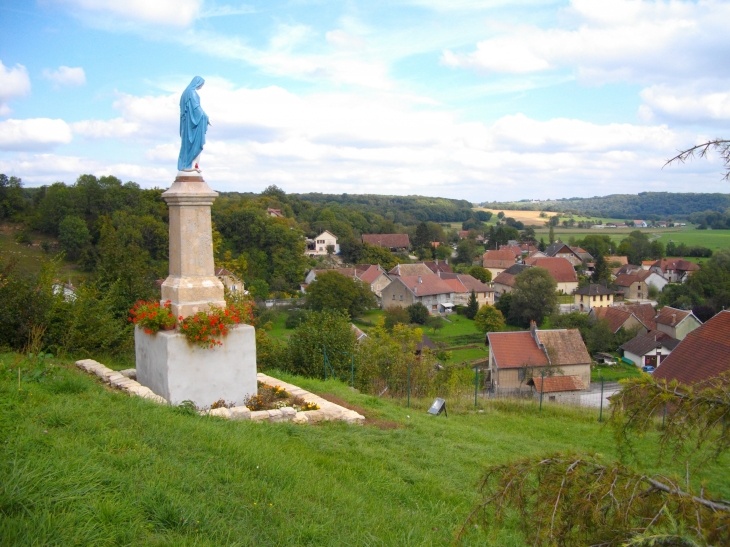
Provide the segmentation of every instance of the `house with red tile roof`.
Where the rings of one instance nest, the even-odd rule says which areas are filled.
[[[453,289],[453,301],[454,305],[467,305],[472,291],[474,291],[479,307],[486,304],[493,305],[495,298],[495,290],[472,276],[467,274],[443,273],[437,273],[442,280],[446,281]]]
[[[558,257],[538,258],[525,258],[525,264],[546,269],[555,280],[557,284],[557,291],[567,294],[572,294],[578,287],[578,279],[573,264],[565,258]]]
[[[419,275],[426,276],[435,273],[426,264],[421,262],[422,263],[406,264],[398,264],[387,273],[392,277],[397,276],[410,276]]]
[[[670,382],[675,380],[682,384],[690,385],[699,383],[716,378],[721,375],[730,373],[730,311],[722,311],[688,334],[654,372],[654,379]]]
[[[498,250],[507,250],[511,251],[514,255],[516,260],[517,259],[521,259],[523,253],[521,247],[517,245],[501,245]]]
[[[648,332],[647,328],[637,316],[631,312],[621,308],[613,306],[614,307],[593,307],[589,313],[589,317],[592,322],[604,321],[605,320],[608,324],[610,331],[615,334],[622,329],[627,331],[634,330],[641,334]]]
[[[681,340],[685,338],[688,334],[702,325],[702,322],[695,316],[693,312],[665,306],[658,313],[655,318],[656,326],[658,330],[663,332],[674,338]]]
[[[533,322],[529,331],[511,332],[497,332],[487,333],[487,341],[490,347],[489,362],[489,382],[495,391],[505,393],[516,392],[525,388],[529,379],[541,378],[544,372],[546,377],[574,377],[570,380],[573,386],[582,386],[583,391],[590,387],[590,372],[591,360],[579,331],[575,329],[538,330]]]
[[[281,211],[280,209],[268,208],[267,209],[267,214],[272,217],[280,218],[284,218],[284,216]]]
[[[424,261],[423,264],[427,266],[433,273],[454,273],[448,262],[441,260],[437,259],[433,261]]]
[[[439,313],[454,308],[454,288],[448,283],[437,275],[430,272],[425,275],[403,275],[394,277],[392,282],[382,291],[382,308],[397,307],[405,308],[414,303],[419,302],[426,306],[431,313]]]
[[[509,250],[488,250],[483,256],[483,267],[491,272],[493,279],[503,271],[508,268],[516,262],[516,258],[513,252]]]
[[[633,313],[648,330],[656,330],[656,323],[655,321],[656,311],[651,303],[640,303],[636,304],[618,303],[614,307]]]
[[[668,258],[662,258],[654,263],[649,269],[655,272],[662,276],[669,282],[685,282],[690,275],[701,268],[695,263],[682,259]]]
[[[370,245],[387,248],[392,252],[406,252],[410,247],[410,243],[408,234],[362,234],[362,241]]]

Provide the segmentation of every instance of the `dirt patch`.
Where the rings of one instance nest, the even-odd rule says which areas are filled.
[[[383,430],[388,430],[397,429],[403,427],[402,423],[386,420],[376,418],[374,412],[352,404],[335,395],[327,393],[319,394],[319,396],[328,401],[358,413],[365,417],[364,425],[371,425]]]

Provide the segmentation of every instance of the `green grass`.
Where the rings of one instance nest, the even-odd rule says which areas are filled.
[[[597,411],[546,404],[540,413],[535,402],[480,401],[484,413],[473,412],[470,400],[449,401],[449,417],[426,415],[430,400],[412,400],[410,410],[401,402],[357,394],[339,382],[278,376],[317,393],[332,393],[397,428],[393,429],[332,423],[315,426],[224,421],[145,401],[114,391],[67,363],[34,369],[15,354],[0,355],[0,515],[0,536],[2,545],[140,545],[200,546],[359,545],[437,546],[449,544],[477,500],[476,483],[484,467],[531,455],[574,450],[618,457],[612,432],[597,422]],[[727,457],[718,464],[701,467],[692,480],[706,480],[708,489],[727,499],[730,494]],[[649,449],[652,435],[640,440],[639,455],[643,470],[684,475],[683,463],[670,460],[661,465]],[[462,545],[520,546],[524,544],[515,525],[491,539],[473,529]],[[22,369],[19,391],[17,368]]]
[[[698,230],[693,226],[660,229],[654,228],[638,229],[646,234],[652,239],[657,239],[665,245],[671,241],[678,243],[684,243],[691,246],[703,246],[715,250],[726,248],[730,248],[730,230]],[[559,227],[554,230],[555,236],[567,242],[569,238],[573,237],[577,240],[582,239],[588,235],[609,235],[616,246],[635,228],[607,229],[596,229],[586,230],[565,228]],[[544,227],[536,230],[538,240],[547,236],[549,229]]]
[[[636,366],[627,364],[619,361],[616,365],[608,365],[598,364],[592,367],[591,374],[591,382],[600,382],[602,377],[607,382],[614,382],[623,379],[639,377],[641,376],[641,371]]]
[[[454,363],[460,363],[465,361],[469,362],[486,358],[489,356],[488,349],[485,345],[484,347],[480,347],[464,349],[451,350],[452,357],[449,362]]]
[[[283,312],[277,313],[275,318],[272,322],[273,324],[273,328],[267,332],[270,336],[280,341],[284,342],[288,340],[291,335],[294,331],[293,329],[288,329],[284,326],[287,318],[287,314]]]

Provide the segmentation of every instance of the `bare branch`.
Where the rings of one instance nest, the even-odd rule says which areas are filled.
[[[676,156],[666,161],[663,167],[675,163],[684,163],[688,160],[696,158],[705,158],[710,150],[716,150],[724,162],[724,168],[725,172],[723,178],[725,180],[730,180],[730,140],[722,139],[714,139],[679,152]]]

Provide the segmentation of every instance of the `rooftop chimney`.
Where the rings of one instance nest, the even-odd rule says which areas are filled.
[[[416,286],[414,286],[414,294],[417,294],[417,291],[418,287]]]
[[[418,283],[421,284],[422,282],[422,278],[419,274],[418,279]]]

